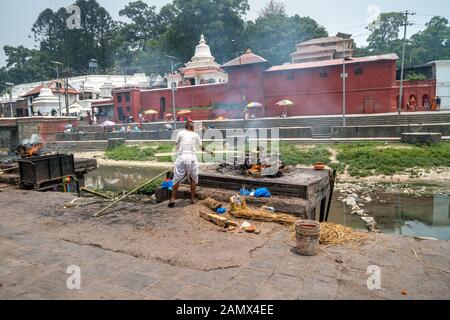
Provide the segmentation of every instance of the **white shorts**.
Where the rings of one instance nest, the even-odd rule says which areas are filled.
[[[186,155],[182,155],[177,158],[174,171],[174,175],[173,184],[182,183],[189,179],[189,181],[194,181],[197,185],[199,180],[198,175],[198,162],[196,156]]]

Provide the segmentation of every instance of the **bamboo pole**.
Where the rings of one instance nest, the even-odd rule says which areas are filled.
[[[1,169],[0,171],[0,175],[1,174],[11,171],[18,169],[19,169],[18,165],[17,167],[13,167],[5,169]]]
[[[162,173],[156,177],[155,177],[143,184],[137,187],[123,196],[116,200],[100,211],[93,215],[93,217],[99,217],[106,214],[105,213],[106,211],[116,204],[127,198],[129,196],[135,193],[149,184],[154,181],[167,174],[170,170],[167,170]]]
[[[108,196],[104,194],[97,192],[93,190],[87,189],[89,188],[82,187],[81,190],[85,192],[105,199],[111,200],[111,197]]]

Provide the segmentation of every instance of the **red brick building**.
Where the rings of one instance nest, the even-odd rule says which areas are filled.
[[[278,101],[288,99],[295,103],[288,111],[289,116],[320,115],[342,114],[342,59],[297,63],[271,67],[265,59],[247,50],[245,54],[221,66],[228,74],[228,83],[195,85],[176,88],[175,103],[177,111],[187,109],[192,111],[191,118],[195,120],[214,119],[220,116],[228,118],[242,118],[246,104],[253,102],[263,103],[263,109],[258,111],[258,116],[280,116],[285,110],[275,105]],[[393,112],[397,109],[399,89],[399,83],[396,79],[396,62],[398,58],[394,53],[385,55],[356,58],[348,58],[346,62],[348,72],[346,95],[348,114],[378,113]],[[127,87],[114,90],[114,105],[116,121],[130,115],[137,120],[139,113],[152,108],[160,113],[158,119],[163,119],[165,114],[173,112],[171,89],[143,89],[139,87]],[[435,96],[436,84],[434,80],[427,80],[418,82],[405,81],[403,110],[405,110],[405,102],[414,96],[420,111],[425,100]]]

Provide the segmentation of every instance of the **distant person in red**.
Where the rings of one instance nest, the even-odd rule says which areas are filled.
[[[412,112],[415,111],[416,111],[416,104],[417,104],[414,96],[411,96],[407,105],[408,111]]]

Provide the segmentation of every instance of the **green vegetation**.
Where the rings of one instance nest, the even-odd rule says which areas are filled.
[[[292,143],[281,143],[279,149],[282,161],[287,165],[303,165],[310,166],[318,162],[322,162],[342,173],[346,169],[351,176],[360,177],[375,175],[392,175],[398,173],[408,174],[412,178],[418,178],[420,173],[415,172],[415,168],[429,169],[437,167],[450,167],[450,143],[446,142],[435,145],[409,145],[390,143],[368,142],[361,143],[330,145],[300,145]],[[147,161],[171,162],[171,156],[156,157],[156,153],[172,153],[173,145],[168,143],[158,144],[153,143],[142,145],[122,145],[106,152],[107,159],[120,160]],[[330,149],[335,149],[337,162],[331,160],[332,153]]]
[[[164,179],[160,178],[147,185],[147,186],[139,190],[137,193],[143,195],[151,195],[155,193],[156,189],[160,187],[161,186]]]
[[[160,162],[171,162],[171,156],[156,157],[156,154],[161,153],[171,153],[173,150],[173,144],[167,143],[163,143],[159,144],[155,143],[139,145],[121,145],[114,148],[106,151],[106,155],[107,159],[115,160],[136,161],[153,161],[157,160]]]
[[[425,75],[424,74],[411,72],[407,74],[406,79],[412,81],[418,81],[427,80],[427,76]]]
[[[281,143],[280,146],[281,159],[285,164],[290,165],[295,165],[299,164],[306,165],[312,165],[318,162],[321,162],[330,165],[330,153],[325,146],[321,145],[310,147],[301,148],[303,147],[298,145],[287,143]]]
[[[429,146],[425,145],[421,146],[414,146],[393,144],[373,143],[343,144],[337,146],[337,160],[342,163],[348,166],[349,175],[362,177],[381,174],[386,175],[392,175],[398,173],[408,173],[416,178],[417,174],[411,169],[419,167],[421,168],[446,167],[450,167],[450,143],[445,142],[435,145]]]

